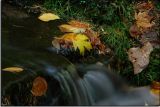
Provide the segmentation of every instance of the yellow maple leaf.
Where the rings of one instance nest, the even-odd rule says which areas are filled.
[[[60,19],[59,16],[56,15],[52,13],[45,13],[41,15],[37,18],[40,19],[42,21],[49,22],[47,21],[53,20]]]
[[[23,71],[23,68],[17,67],[9,67],[2,69],[3,71],[14,72],[19,72]]]
[[[77,34],[75,40],[73,42],[73,46],[75,50],[79,49],[81,55],[85,55],[84,54],[86,48],[89,52],[92,48],[92,46],[90,42],[89,43],[89,39],[86,35],[82,34]]]

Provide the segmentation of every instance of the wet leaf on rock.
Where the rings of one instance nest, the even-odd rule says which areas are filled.
[[[52,13],[44,13],[37,18],[40,20],[46,22],[53,20],[60,19],[59,16],[56,15]]]
[[[129,59],[132,63],[134,68],[134,74],[138,74],[139,73],[144,69],[146,68],[149,63],[149,57],[150,53],[154,50],[153,49],[152,45],[148,42],[147,43],[146,42],[142,48],[137,47],[131,48],[130,48],[128,52]]]
[[[87,23],[81,22],[76,20],[72,20],[67,23],[69,24],[63,24],[59,26],[59,29],[63,32],[68,34],[64,34],[62,37],[58,38],[55,38],[52,43],[54,47],[56,47],[58,49],[62,47],[62,50],[64,47],[64,49],[69,48],[71,48],[69,49],[74,48],[74,50],[80,49],[79,50],[81,55],[84,55],[85,49],[89,51],[92,49],[98,50],[99,54],[105,54],[106,52],[106,48],[104,44],[103,45],[99,37],[99,33],[94,31],[91,29],[91,25]],[[57,43],[58,41],[59,45]]]
[[[48,88],[48,85],[45,79],[39,76],[40,77],[38,77],[34,79],[32,88],[31,93],[35,96],[41,96],[45,94]]]
[[[79,21],[73,20],[72,20],[67,23],[69,24],[63,24],[59,26],[59,29],[63,32],[68,32],[79,33],[83,33],[87,30],[85,29],[90,29],[91,27],[88,23],[84,23]]]
[[[22,72],[23,70],[23,68],[17,67],[9,67],[2,69],[3,71],[14,72]]]
[[[76,20],[72,20],[67,23],[74,27],[81,28],[90,29],[91,28],[90,24],[82,22]]]
[[[90,42],[88,37],[86,35],[82,34],[77,34],[75,40],[73,42],[73,46],[75,50],[79,49],[81,55],[85,55],[84,54],[86,48],[89,52],[92,48],[91,42]]]
[[[60,44],[62,44],[64,46],[69,47],[69,46],[74,48],[75,52],[78,48],[79,50],[81,55],[84,55],[85,51],[86,48],[89,52],[92,48],[91,42],[90,42],[88,37],[86,35],[82,34],[68,33],[59,38],[54,39],[53,41],[57,40],[59,43]],[[56,46],[53,47],[55,47],[57,46],[54,44],[52,44]]]
[[[59,28],[61,31],[62,32],[70,32],[77,33],[81,33],[85,32],[85,29],[84,28],[80,28],[76,27],[66,24],[63,24],[59,26]]]

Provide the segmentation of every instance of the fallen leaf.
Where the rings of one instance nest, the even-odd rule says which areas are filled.
[[[84,28],[80,28],[72,26],[67,24],[62,24],[64,25],[60,25],[59,28],[61,31],[62,32],[70,32],[77,33],[81,33],[85,32],[86,29]]]
[[[52,44],[55,46],[53,47],[58,47],[59,49],[59,45],[57,44],[57,40],[60,46],[60,47],[65,48],[71,48],[71,45],[73,45],[73,47],[75,50],[79,49],[81,55],[84,55],[85,49],[89,51],[93,48],[94,49],[99,51],[99,54],[104,54],[106,50],[106,49],[105,45],[101,43],[101,41],[99,37],[99,33],[96,32],[91,29],[91,25],[90,25],[87,23],[81,22],[76,20],[72,20],[67,23],[69,24],[63,24],[59,26],[59,29],[63,32],[68,32],[68,33],[59,38],[55,38],[56,40],[55,42],[54,40]]]
[[[153,3],[151,1],[147,1],[149,2],[139,3],[137,4],[136,8],[141,11],[153,9],[154,7]]]
[[[145,33],[142,35],[141,36],[140,42],[143,44],[147,42],[150,42],[154,48],[160,48],[160,38],[158,32],[153,31]]]
[[[69,33],[65,34],[61,37],[59,38],[64,40],[67,41],[74,41],[76,38],[76,34],[74,33]]]
[[[129,32],[131,36],[132,37],[136,38],[140,36],[141,34],[140,30],[138,29],[137,24],[136,26],[135,24],[131,26],[129,30]]]
[[[146,42],[142,48],[137,47],[131,48],[130,48],[128,52],[129,59],[132,63],[134,68],[134,74],[138,74],[139,73],[144,69],[146,68],[149,63],[149,57],[150,53],[154,50],[153,49],[152,45],[148,42],[147,43]]]
[[[145,30],[152,27],[155,23],[153,21],[151,22],[152,17],[147,14],[149,13],[145,12],[138,12],[140,13],[135,13],[136,24],[138,28],[142,28],[142,30]]]
[[[106,52],[106,46],[103,44],[102,43],[99,37],[99,33],[96,32],[91,29],[85,29],[87,30],[83,33],[88,37],[89,37],[89,38],[94,49],[98,49],[99,50],[99,54],[105,54]]]
[[[31,93],[35,96],[41,96],[45,94],[47,90],[48,86],[48,85],[45,79],[39,76],[40,77],[38,77],[34,79],[32,88]]]
[[[60,45],[58,41],[55,39],[52,41],[52,44],[55,48],[59,50],[60,49]]]
[[[92,27],[87,23],[81,22],[76,20],[72,20],[67,23],[74,27],[81,28],[90,29]]]
[[[59,16],[56,15],[52,13],[45,13],[41,15],[38,17],[39,20],[47,22],[53,20],[60,19]]]
[[[3,71],[14,72],[19,72],[23,71],[23,68],[17,67],[9,67],[2,69]]]
[[[86,35],[82,34],[77,34],[75,40],[73,42],[73,46],[75,50],[79,49],[81,55],[85,55],[84,54],[86,48],[89,52],[92,48],[91,42],[90,42],[88,37]]]
[[[160,82],[156,81],[153,81],[151,87],[151,92],[156,95],[160,97]]]

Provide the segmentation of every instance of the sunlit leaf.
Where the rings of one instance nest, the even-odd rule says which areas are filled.
[[[86,35],[82,34],[77,34],[75,40],[73,42],[73,46],[75,50],[79,49],[81,55],[85,55],[84,54],[86,48],[89,52],[92,48],[92,46],[90,42],[89,43],[89,39]]]
[[[23,71],[23,68],[17,67],[9,67],[2,69],[3,71],[14,72],[19,72]]]
[[[48,88],[48,85],[45,79],[39,76],[40,77],[38,77],[34,79],[32,88],[31,93],[35,96],[41,96],[45,94]]]
[[[62,24],[64,25],[60,25],[59,28],[61,31],[62,32],[70,32],[77,33],[81,33],[85,32],[86,29],[82,28],[75,27],[67,24]]]
[[[138,74],[139,73],[144,69],[146,68],[149,63],[149,57],[150,53],[154,50],[153,49],[152,45],[148,42],[147,43],[146,42],[142,48],[137,47],[131,48],[130,48],[128,52],[129,59],[132,63],[134,68],[134,74]]]
[[[64,34],[61,38],[61,39],[69,41],[74,41],[76,38],[76,34],[74,33],[66,33],[68,34]]]
[[[84,55],[85,49],[89,51],[93,48],[99,51],[99,54],[104,54],[106,49],[105,45],[101,43],[101,41],[99,37],[99,33],[92,30],[90,25],[87,23],[81,22],[76,20],[72,20],[67,23],[69,24],[63,24],[59,26],[59,29],[63,32],[68,33],[59,38],[55,38],[56,40],[55,42],[54,40],[52,44],[55,46],[53,47],[58,47],[57,50],[59,47],[58,43],[57,45],[57,40],[60,46],[60,47],[64,48],[68,48],[69,47],[70,49],[71,45],[72,45],[75,50],[79,49],[81,55]]]
[[[86,35],[82,34],[68,33],[59,38],[54,38],[56,39],[52,41],[55,42],[55,40],[57,40],[59,44],[70,45],[72,44],[72,46],[75,50],[75,52],[78,48],[79,50],[81,55],[84,55],[85,49],[89,51],[93,48],[92,47],[91,42],[90,42],[88,37]],[[58,45],[54,43],[54,45],[53,43],[54,47],[55,47]]]
[[[92,27],[87,23],[81,22],[76,20],[72,20],[67,23],[74,27],[80,28],[84,28],[87,29]]]
[[[56,15],[52,13],[45,13],[41,15],[37,18],[40,19],[42,21],[48,22],[49,21],[53,20],[60,19],[59,16]]]

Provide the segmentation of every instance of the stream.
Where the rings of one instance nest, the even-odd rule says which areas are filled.
[[[153,101],[150,100],[151,96],[148,92],[150,90],[147,88],[142,88],[133,90],[129,90],[129,88],[121,78],[111,72],[107,68],[102,65],[89,64],[86,66],[80,65],[80,64],[76,66],[65,57],[61,55],[57,54],[57,52],[53,51],[52,42],[54,36],[61,35],[61,33],[57,27],[59,25],[66,21],[61,20],[53,21],[46,23],[41,21],[34,15],[30,15],[15,7],[5,4],[2,8],[2,29],[1,33],[2,45],[2,60],[1,69],[14,66],[22,67],[25,70],[19,73],[7,72],[2,70],[1,74],[2,78],[2,105],[13,105],[11,106],[20,105],[42,105],[40,106],[47,105],[83,105],[142,105],[149,104],[153,104]],[[32,84],[33,80],[39,76],[40,76],[46,79],[48,85],[47,92],[42,96],[37,97],[33,96],[31,92]]]

